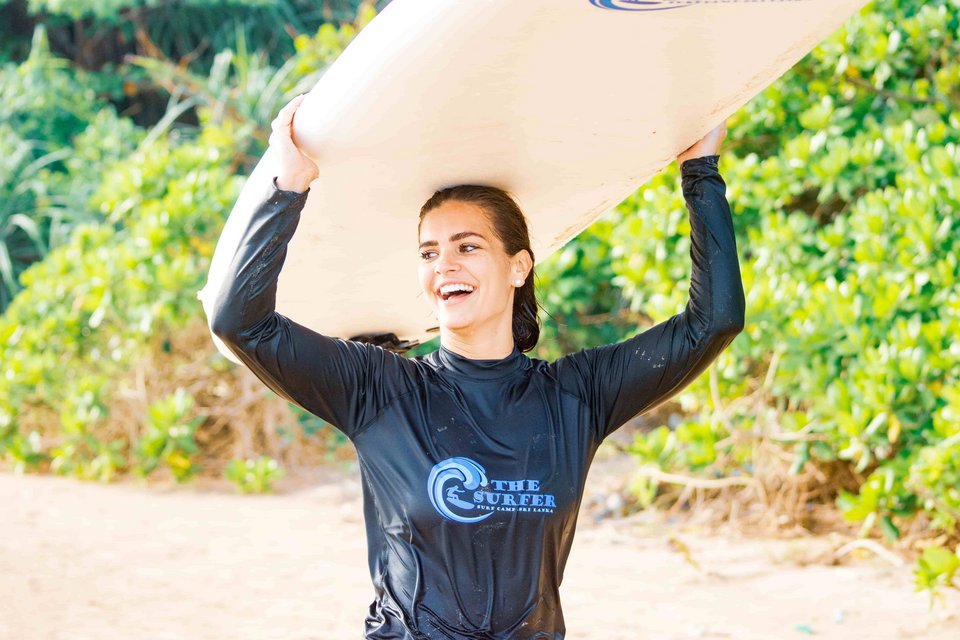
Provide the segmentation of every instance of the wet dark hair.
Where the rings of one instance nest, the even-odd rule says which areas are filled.
[[[436,191],[421,207],[419,221],[421,225],[426,214],[449,200],[476,205],[485,214],[508,255],[513,256],[525,249],[534,260],[525,217],[512,196],[504,190],[495,187],[479,185],[459,185]],[[534,272],[532,268],[523,285],[515,291],[512,318],[512,331],[517,348],[522,352],[530,351],[537,344],[540,334],[540,327],[534,281]]]

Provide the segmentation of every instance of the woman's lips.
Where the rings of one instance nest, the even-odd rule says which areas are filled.
[[[473,295],[472,291],[471,293],[465,293],[457,295],[453,295],[446,299],[439,297],[439,303],[445,307],[452,306],[456,305],[460,303],[465,299]]]

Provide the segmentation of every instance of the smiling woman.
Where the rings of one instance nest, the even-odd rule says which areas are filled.
[[[495,186],[461,185],[436,192],[421,208],[419,228],[421,259],[419,273],[421,286],[428,299],[432,301],[441,327],[441,343],[447,348],[471,358],[502,358],[510,354],[515,344],[522,353],[536,346],[540,333],[533,276],[534,258],[526,222],[519,208],[509,194]]]
[[[422,207],[419,221],[420,285],[440,321],[440,348],[422,357],[406,358],[372,345],[320,335],[275,311],[277,279],[317,167],[296,148],[289,133],[298,99],[275,118],[271,141],[280,172],[252,215],[215,303],[210,325],[217,337],[272,390],[339,428],[356,447],[364,489],[364,512],[375,597],[365,621],[366,639],[560,640],[566,633],[559,592],[589,466],[602,440],[632,417],[667,400],[699,376],[743,328],[744,300],[731,217],[717,163],[723,125],[679,156],[682,188],[690,214],[692,268],[689,303],[683,312],[623,342],[584,350],[550,362],[524,356],[539,339],[531,248],[524,216],[508,193],[491,186],[461,185],[436,192]],[[629,629],[627,620],[611,620],[609,626]]]

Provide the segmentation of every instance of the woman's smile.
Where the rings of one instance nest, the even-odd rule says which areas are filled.
[[[440,303],[447,306],[458,304],[473,294],[476,289],[473,285],[457,282],[447,282],[442,284],[438,288],[438,295],[440,299]]]
[[[439,295],[445,299],[455,295],[472,293],[476,287],[472,284],[460,282],[450,282],[442,282],[438,288]]]

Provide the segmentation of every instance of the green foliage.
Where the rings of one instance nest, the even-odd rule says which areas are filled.
[[[203,420],[192,415],[193,400],[182,391],[151,403],[142,434],[128,425],[119,430],[108,412],[117,382],[141,358],[154,336],[172,333],[203,314],[195,295],[205,279],[216,238],[239,191],[252,132],[265,127],[284,99],[321,69],[356,32],[351,26],[336,30],[325,29],[301,44],[309,63],[295,56],[281,72],[268,66],[260,54],[223,52],[209,77],[196,79],[204,91],[191,92],[189,83],[172,85],[168,113],[148,132],[139,131],[126,119],[118,120],[109,109],[101,112],[96,96],[73,83],[65,62],[49,56],[39,30],[35,56],[19,67],[7,67],[4,72],[29,81],[40,88],[49,78],[49,93],[24,91],[10,107],[19,118],[16,130],[0,129],[0,141],[28,132],[42,145],[76,147],[58,157],[64,175],[63,220],[88,206],[93,217],[62,232],[66,240],[20,274],[23,288],[0,318],[0,357],[5,371],[0,380],[0,456],[21,471],[48,467],[59,473],[106,481],[128,470],[145,477],[163,463],[181,481],[197,473],[195,431]],[[62,92],[66,114],[59,123],[43,120],[44,108],[52,111]],[[176,119],[195,105],[200,122],[197,128],[176,124]],[[37,187],[57,184],[34,161]],[[24,148],[12,166],[23,167],[32,149]]]
[[[600,220],[591,227],[589,232],[566,246],[536,267],[535,279],[539,301],[544,311],[541,315],[542,331],[536,354],[540,358],[553,359],[583,347],[619,341],[633,332],[640,318],[628,308],[624,297],[614,282],[614,273],[611,267],[611,255],[614,251],[613,226],[608,220]]]
[[[178,329],[200,312],[194,293],[200,287],[224,217],[239,190],[239,178],[231,174],[230,167],[237,131],[208,125],[195,143],[175,145],[163,137],[136,152],[128,161],[110,167],[94,200],[109,223],[80,225],[68,242],[22,273],[24,288],[0,319],[0,356],[7,374],[0,379],[0,420],[9,426],[0,450],[10,456],[30,449],[18,427],[24,410],[65,407],[60,419],[64,438],[52,454],[55,470],[89,476],[90,464],[113,471],[106,461],[113,450],[98,444],[94,431],[112,387],[111,380],[125,371],[144,349],[153,333]],[[29,464],[21,454],[20,464]]]
[[[281,107],[296,95],[309,91],[327,68],[358,32],[373,16],[373,9],[365,6],[354,24],[344,24],[338,27],[328,24],[321,25],[314,36],[298,35],[294,41],[297,53],[289,58],[278,68],[272,67],[265,52],[248,52],[245,36],[238,32],[236,50],[226,49],[215,55],[212,65],[205,75],[197,74],[182,66],[167,61],[141,56],[130,57],[131,62],[145,72],[152,82],[163,87],[174,97],[186,97],[190,106],[197,105],[204,120],[216,122],[230,120],[253,134],[250,147],[237,150],[248,158],[249,163],[264,152],[267,135],[266,126]]]
[[[928,591],[931,595],[931,604],[941,588],[947,587],[960,588],[954,581],[955,576],[960,568],[960,547],[954,552],[939,546],[927,547],[918,561],[918,568],[914,571],[916,591]]]
[[[153,402],[148,409],[147,428],[136,444],[134,455],[137,463],[133,470],[142,478],[152,473],[161,462],[167,465],[178,482],[185,481],[198,472],[199,468],[194,459],[199,450],[195,438],[196,429],[203,421],[203,417],[189,416],[195,401],[182,388],[178,388],[175,393],[165,398]]]
[[[41,13],[78,20],[91,17],[103,21],[120,21],[130,16],[131,10],[142,10],[152,12],[156,21],[160,23],[169,12],[180,11],[195,16],[190,10],[205,9],[223,19],[227,10],[242,13],[245,8],[273,9],[268,13],[254,14],[261,18],[273,18],[278,24],[295,17],[297,13],[322,13],[315,2],[266,0],[178,0],[171,2],[163,2],[156,0],[30,0],[28,5],[30,13]],[[335,20],[348,20],[356,15],[360,0],[335,0],[327,3],[329,18]]]
[[[44,13],[64,16],[77,20],[87,17],[92,17],[102,20],[119,20],[123,18],[123,11],[131,9],[160,7],[163,3],[152,0],[29,0],[29,10],[33,13]],[[262,6],[270,4],[271,0],[229,0],[225,3],[221,1],[201,0],[179,0],[178,2],[165,4],[180,5],[176,8],[196,6],[232,6],[236,7],[251,6]]]
[[[103,396],[107,381],[104,375],[92,375],[67,381],[68,392],[65,396],[59,415],[62,436],[59,443],[49,454],[51,470],[59,474],[76,476],[85,479],[109,481],[124,464],[123,457],[119,454],[126,443],[119,440],[104,441],[96,437],[96,428],[101,426],[108,413]]]
[[[338,27],[328,23],[320,26],[313,37],[303,34],[298,35],[293,41],[297,54],[296,63],[294,67],[294,74],[304,78],[310,78],[314,83],[317,78],[313,75],[318,71],[326,69],[346,47],[359,31],[364,27],[375,17],[376,13],[373,3],[365,3],[360,5],[356,13],[356,18],[350,23],[343,24]]]
[[[26,268],[47,254],[50,249],[62,245],[76,225],[99,220],[99,215],[88,203],[103,168],[131,151],[140,137],[131,121],[117,117],[112,107],[98,99],[89,86],[86,77],[70,68],[67,61],[51,56],[43,27],[37,27],[29,59],[19,65],[7,64],[0,71],[0,312],[6,307],[20,289],[19,276]]]
[[[224,473],[225,477],[235,483],[241,493],[267,493],[273,491],[273,484],[284,476],[284,472],[277,461],[267,456],[260,456],[259,458],[242,460],[238,459],[232,459]]]
[[[44,26],[36,28],[30,57],[20,65],[8,64],[0,70],[0,159],[0,283],[0,311],[4,310],[21,287],[20,276],[28,266],[62,244],[77,225],[101,221],[103,213],[91,199],[105,169],[130,153],[145,137],[129,119],[117,117],[112,107],[101,99],[93,87],[102,84],[99,78],[83,72],[51,54]],[[240,144],[235,155],[251,158],[261,154],[266,137],[257,131],[293,95],[310,89],[324,69],[371,18],[374,10],[367,5],[354,24],[320,26],[315,37],[297,36],[294,49],[302,52],[289,58],[279,70],[270,66],[264,53],[247,53],[244,31],[236,32],[237,51],[225,50],[217,54],[208,75],[198,75],[181,66],[141,56],[132,59],[154,82],[167,87],[174,97],[166,116],[149,136],[161,135],[184,111],[199,106],[206,121],[234,120],[254,133],[252,149]],[[104,11],[113,11],[125,3],[89,3]],[[82,3],[69,3],[71,10],[81,10]]]
[[[4,65],[0,74],[0,97],[2,97],[3,121],[11,126],[22,138],[42,141],[56,148],[68,147],[74,136],[80,133],[97,112],[108,106],[98,100],[94,92],[89,86],[89,78],[81,71],[71,67],[68,61],[51,54],[46,30],[42,25],[34,31],[30,55],[27,60],[18,65],[10,63]]]
[[[352,22],[362,7],[385,6],[388,0],[250,0],[28,0],[29,19],[44,23],[54,30],[59,49],[81,61],[89,69],[100,69],[112,65],[121,65],[125,54],[134,53],[172,60],[199,72],[209,68],[214,54],[227,49],[237,49],[237,36],[243,37],[252,49],[265,52],[273,65],[279,65],[294,53],[290,35],[314,32],[322,24],[333,22]],[[11,28],[11,49],[20,33]]]
[[[205,119],[212,121],[231,120],[245,126],[256,135],[258,126],[270,121],[280,107],[295,95],[306,91],[311,84],[308,79],[297,82],[291,73],[298,60],[293,57],[279,70],[270,66],[263,54],[247,54],[241,37],[239,51],[223,50],[216,55],[208,74],[201,76],[170,62],[141,56],[130,57],[131,63],[141,68],[154,83],[165,88],[173,97],[187,96],[191,106],[197,105],[206,112]]]
[[[922,511],[947,535],[957,535],[960,407],[957,403],[960,356],[954,337],[960,330],[960,271],[958,267],[960,215],[960,5],[949,1],[883,0],[870,4],[789,72],[728,120],[730,133],[721,162],[737,231],[747,303],[746,329],[703,377],[678,397],[684,409],[696,412],[677,427],[676,452],[658,463],[679,470],[696,468],[715,475],[746,473],[757,434],[772,431],[794,441],[795,474],[811,461],[842,461],[868,477],[856,495],[840,491],[837,504],[851,522],[861,522],[863,536],[875,531],[897,540],[903,523]],[[619,243],[611,249],[613,272],[632,306],[660,321],[683,309],[688,291],[675,285],[689,276],[689,231],[674,164],[617,209],[612,220]],[[769,411],[743,400],[763,391]],[[650,459],[651,447],[633,447],[642,460]],[[763,376],[767,384],[758,392],[755,380]],[[714,403],[713,398],[729,399],[728,407]],[[747,437],[727,438],[732,428]]]

